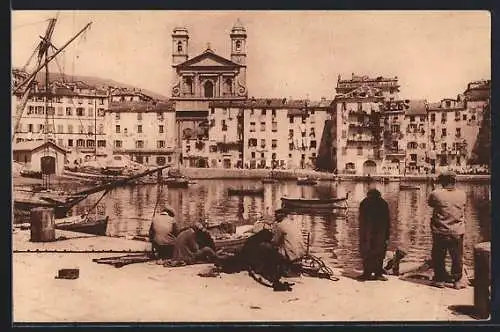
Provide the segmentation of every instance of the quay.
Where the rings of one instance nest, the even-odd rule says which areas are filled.
[[[303,169],[289,170],[251,169],[222,169],[200,168],[180,168],[180,172],[185,176],[194,180],[209,180],[232,179],[260,180],[267,177],[272,176],[285,181],[290,181],[295,180],[299,177],[308,176],[316,178],[321,181],[364,181],[365,177],[358,175],[341,174],[337,175],[332,173]],[[93,175],[71,174],[71,172],[65,172],[64,174],[53,179],[53,183],[64,183],[68,184],[78,182],[84,185],[86,182],[99,179]],[[379,181],[382,178],[395,178],[399,179],[403,182],[423,182],[428,181],[433,176],[421,175],[374,175],[370,177],[375,181]],[[491,175],[459,175],[457,177],[457,182],[491,183]],[[13,178],[13,186],[41,184],[43,180],[17,176]]]
[[[29,230],[16,230],[13,235],[13,321],[17,323],[30,322],[230,322],[244,321],[265,322],[302,321],[426,321],[461,321],[474,320],[471,316],[458,313],[453,307],[472,306],[474,301],[473,287],[458,290],[436,288],[403,280],[391,275],[388,282],[358,282],[347,275],[360,272],[333,269],[338,281],[306,277],[290,278],[295,284],[291,292],[275,292],[259,284],[246,273],[224,274],[214,278],[200,277],[198,273],[206,271],[212,265],[202,264],[183,267],[167,268],[152,262],[131,264],[120,268],[93,262],[95,258],[121,256],[125,252],[141,252],[149,249],[148,244],[141,241],[84,235],[56,230],[56,238],[66,237],[65,240],[48,243],[29,243]],[[79,268],[80,278],[73,280],[55,279],[57,271],[64,268]]]

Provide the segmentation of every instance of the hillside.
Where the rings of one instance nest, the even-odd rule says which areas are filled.
[[[111,79],[90,76],[76,75],[72,75],[64,74],[64,81],[82,81],[92,86],[95,86],[103,88],[110,86],[122,88],[133,89],[140,89],[144,93],[156,99],[163,100],[169,99],[167,97],[159,94],[142,88],[131,85],[118,82]],[[63,79],[63,75],[60,73],[49,73],[50,81],[61,80]],[[40,71],[35,78],[39,82],[44,82],[44,72]]]

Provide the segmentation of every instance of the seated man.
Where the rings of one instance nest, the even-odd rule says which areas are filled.
[[[175,239],[174,243],[172,261],[170,265],[178,266],[177,265],[193,264],[203,262],[217,262],[218,258],[215,249],[215,244],[210,234],[202,223],[198,222],[193,226],[181,230]]]
[[[168,208],[164,208],[159,214],[154,217],[149,230],[149,238],[152,244],[153,254],[158,258],[162,259],[171,258],[173,253],[174,241],[177,234],[177,226],[174,218],[175,216],[174,212]]]
[[[305,250],[300,231],[300,227],[292,221],[283,222],[286,215],[282,210],[277,210],[275,218],[278,223],[271,229],[262,223],[255,225],[255,234],[247,239],[242,249],[235,255],[226,259],[220,260],[218,264],[222,271],[228,273],[238,272],[244,270],[261,275],[265,279],[271,283],[271,287],[276,291],[282,291],[291,290],[291,284],[279,281],[283,276],[293,269],[293,263],[305,255]]]
[[[291,263],[295,263],[306,254],[306,250],[304,242],[300,223],[297,222],[289,218],[286,218],[286,213],[280,209],[275,212],[275,218],[276,224],[272,241],[282,255]]]

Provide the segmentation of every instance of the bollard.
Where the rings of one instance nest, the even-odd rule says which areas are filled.
[[[490,284],[491,280],[490,263],[491,242],[484,242],[476,245],[474,248],[474,305],[477,317],[481,319],[487,319],[490,315]]]
[[[55,241],[55,229],[54,210],[51,208],[35,208],[31,210],[30,216],[31,242],[46,242]]]

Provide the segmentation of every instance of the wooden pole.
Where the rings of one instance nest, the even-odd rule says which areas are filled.
[[[491,279],[490,262],[491,242],[484,242],[476,245],[474,249],[474,305],[477,317],[481,319],[487,319],[490,315],[490,289]]]
[[[46,242],[55,241],[55,227],[54,210],[51,208],[40,207],[42,208],[35,208],[31,210],[30,218],[31,242]]]

